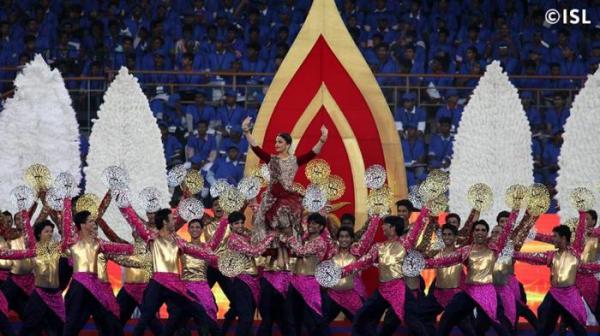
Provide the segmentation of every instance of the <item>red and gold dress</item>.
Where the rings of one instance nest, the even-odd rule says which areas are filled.
[[[271,155],[258,146],[252,146],[252,150],[259,158],[267,164],[269,168],[270,178],[268,189],[263,193],[261,202],[258,210],[254,218],[254,228],[259,238],[265,237],[267,229],[276,229],[296,226],[300,223],[302,216],[302,212],[301,195],[293,190],[293,181],[299,167],[305,164],[314,158],[317,154],[313,150],[297,157],[291,154],[287,159],[282,159]]]

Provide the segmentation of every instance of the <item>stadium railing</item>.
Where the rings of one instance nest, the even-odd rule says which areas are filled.
[[[149,99],[167,99],[172,93],[180,93],[181,98],[179,105],[193,104],[193,93],[201,89],[206,95],[208,104],[218,105],[227,90],[235,90],[238,95],[237,101],[248,109],[258,109],[269,85],[274,75],[273,73],[227,72],[208,72],[204,71],[184,72],[189,76],[200,76],[203,84],[183,84],[175,82],[177,75],[181,75],[183,71],[132,71],[140,80],[141,87]],[[417,93],[417,105],[430,109],[434,109],[446,103],[442,98],[436,98],[436,93],[424,83],[423,78],[449,78],[454,83],[469,80],[478,80],[481,76],[475,75],[449,74],[438,75],[427,74],[376,73],[375,76],[384,83],[393,83],[393,85],[380,85],[392,112],[397,105],[402,103],[402,95],[408,91]],[[73,101],[73,105],[77,113],[79,123],[83,130],[89,130],[102,100],[103,94],[117,72],[112,70],[102,77],[65,77],[64,79]],[[586,76],[530,76],[516,75],[509,77],[519,91],[530,91],[533,95],[533,105],[543,109],[549,107],[555,94],[560,92],[567,101],[572,101],[574,96],[584,84]],[[3,100],[14,94],[13,81],[19,68],[0,68],[0,86]],[[519,87],[522,80],[537,80],[543,83],[552,80],[562,80],[570,86],[566,88],[530,87]],[[462,103],[466,103],[475,86],[448,85],[435,88],[439,94],[449,89],[455,89],[460,97]],[[151,82],[145,79],[152,75],[164,75],[171,76],[171,82]]]

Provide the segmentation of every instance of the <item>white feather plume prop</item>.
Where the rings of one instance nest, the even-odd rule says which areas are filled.
[[[493,205],[482,217],[494,218],[498,212],[505,209],[504,196],[506,189],[513,184],[529,185],[533,183],[533,163],[531,147],[531,134],[530,127],[516,89],[511,83],[498,62],[494,61],[489,65],[464,110],[453,147],[453,155],[450,172],[449,204],[451,211],[466,215],[472,210],[466,198],[469,187],[477,183],[487,183],[491,188],[494,195]]]
[[[600,126],[600,70],[591,75],[589,75],[584,86],[574,99],[569,117],[564,125],[563,142],[558,162],[559,168],[557,182],[557,193],[555,197],[560,207],[560,216],[563,221],[569,218],[577,217],[578,213],[569,200],[573,189],[579,187],[586,187],[594,192],[596,199],[595,210],[600,204],[600,196],[596,187],[600,180],[600,170],[598,166],[600,159],[600,142],[598,138],[598,130]]]
[[[90,148],[87,160],[89,166],[85,168],[86,178],[86,192],[95,194],[101,197],[106,193],[107,188],[103,182],[103,171],[107,166],[116,165],[125,169],[129,175],[129,189],[132,195],[138,195],[140,191],[147,187],[155,187],[162,194],[161,207],[167,207],[170,195],[166,177],[166,164],[160,130],[150,109],[149,104],[135,77],[128,73],[127,69],[123,67],[119,70],[118,74],[107,90],[104,96],[104,101],[98,112],[98,119],[94,121],[90,138]],[[111,203],[103,217],[115,232],[123,239],[132,240],[130,227],[123,218],[117,206]],[[134,198],[131,205],[142,218],[146,217],[144,210],[138,199]]]
[[[63,78],[57,69],[52,70],[40,55],[35,55],[34,59],[23,68],[22,72],[18,73],[15,82],[15,94],[5,102],[4,109],[0,115],[0,158],[0,208],[14,211],[9,200],[11,190],[18,185],[23,183],[23,174],[26,168],[35,163],[40,163],[46,165],[55,177],[62,172],[69,172],[74,176],[77,185],[81,178],[80,168],[79,135],[77,122],[71,99],[65,86]]]

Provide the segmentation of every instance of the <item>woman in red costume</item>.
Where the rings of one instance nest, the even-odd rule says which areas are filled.
[[[290,153],[292,138],[288,133],[279,133],[275,140],[275,154],[271,155],[259,146],[250,133],[249,126],[251,118],[247,117],[242,124],[242,129],[254,153],[269,166],[270,178],[268,189],[263,195],[260,206],[254,218],[254,225],[258,238],[264,238],[268,229],[279,229],[289,227],[297,227],[300,223],[302,216],[301,196],[292,189],[293,181],[299,166],[305,164],[314,158],[321,150],[327,139],[328,131],[325,126],[321,126],[321,136],[317,144],[307,153],[297,156]]]

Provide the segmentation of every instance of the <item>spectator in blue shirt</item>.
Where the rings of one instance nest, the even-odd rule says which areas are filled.
[[[406,126],[406,136],[401,141],[408,183],[411,186],[418,184],[425,179],[425,166],[426,155],[425,144],[422,139],[418,136],[417,125],[413,123],[408,123]]]
[[[212,186],[217,180],[224,179],[230,184],[235,186],[242,179],[243,175],[244,166],[241,161],[238,160],[239,154],[239,149],[234,145],[229,145],[227,149],[227,155],[224,157],[217,158],[214,163],[208,171],[206,175],[206,180]]]
[[[497,58],[500,62],[503,69],[510,75],[518,74],[519,70],[519,60],[512,56],[510,54],[509,46],[505,43],[501,43],[498,47]]]
[[[543,170],[543,156],[544,152],[543,148],[544,148],[542,140],[538,137],[532,137],[532,152],[534,168],[534,182],[543,184],[545,180]]]
[[[551,141],[546,142],[543,153],[543,170],[546,184],[556,185],[556,179],[558,175],[559,166],[558,165],[558,158],[560,154],[560,149],[562,145],[563,140],[562,135],[558,134],[552,137]]]
[[[237,95],[234,90],[228,89],[226,92],[224,105],[217,110],[217,117],[221,122],[219,127],[217,128],[220,133],[225,137],[229,136],[230,129],[234,126],[241,126],[241,124],[246,115],[246,111],[241,106],[237,105]]]
[[[567,76],[584,76],[586,73],[586,69],[583,63],[577,56],[573,49],[567,47],[563,49],[563,54],[564,58],[560,61],[561,69],[561,74]],[[582,82],[583,81],[575,79],[575,80],[572,79],[568,81],[571,85],[571,87],[580,87]]]
[[[426,30],[427,23],[426,14],[421,9],[421,5],[420,1],[414,0],[410,3],[410,8],[408,13],[403,16],[403,20],[407,20],[416,30],[421,31]]]
[[[154,72],[143,74],[144,84],[149,85],[148,90],[153,93],[156,92],[158,87],[168,86],[169,84],[173,82],[173,75],[165,72],[173,69],[169,68],[166,62],[167,57],[163,54],[158,52],[154,56],[152,65],[148,70],[152,71]]]
[[[472,47],[476,49],[478,55],[483,55],[486,45],[485,41],[479,38],[480,32],[480,28],[475,25],[469,25],[467,32],[467,39],[462,42],[457,49],[456,60],[459,62],[463,62],[467,55],[466,55],[468,48]]]
[[[221,142],[219,149],[219,157],[225,157],[227,153],[225,150],[231,146],[235,146],[239,149],[237,160],[240,160],[244,165],[249,146],[246,137],[242,137],[242,130],[240,126],[233,126],[230,131],[230,135]]]
[[[50,59],[52,61],[74,61],[78,57],[79,51],[71,44],[69,44],[69,36],[66,32],[62,32],[59,36],[58,44],[53,48],[52,53]]]
[[[570,88],[575,89],[576,85],[570,81],[565,79],[557,78],[550,78],[543,81],[545,91],[543,96],[547,99],[552,99],[557,92],[561,92],[566,90]],[[554,76],[557,77],[563,75],[561,71],[561,65],[558,63],[550,63],[550,76]]]
[[[208,134],[214,134],[218,119],[216,112],[213,106],[206,104],[206,94],[203,90],[198,90],[194,96],[194,104],[187,105],[186,112],[186,123],[188,132],[191,133],[196,125],[202,120],[205,120],[209,122],[209,127]]]
[[[110,57],[110,64],[113,70],[119,70],[122,66],[126,66],[126,61],[127,57],[131,57],[136,58],[136,53],[135,49],[133,45],[133,38],[128,36],[124,36],[122,42],[121,49],[118,51],[112,51]]]
[[[446,101],[446,105],[439,108],[436,114],[436,120],[439,122],[443,118],[447,118],[451,120],[451,133],[456,133],[464,108],[463,106],[458,104],[459,95],[456,89],[449,89],[446,94],[447,96]]]
[[[260,73],[265,71],[266,65],[264,61],[259,58],[260,45],[256,44],[248,44],[246,48],[246,55],[242,59],[242,71],[247,72],[256,73]],[[247,84],[255,85],[264,81],[264,77],[253,76],[248,79]]]
[[[369,33],[369,37],[375,34],[379,34],[383,37],[383,42],[387,43],[388,45],[393,42],[396,38],[397,32],[390,27],[389,23],[389,19],[386,17],[382,17],[378,19],[376,28]]]
[[[241,58],[245,51],[245,42],[239,38],[240,33],[236,25],[231,24],[228,29],[226,40],[226,49],[234,55],[236,59]]]
[[[380,43],[376,48],[376,59],[372,66],[374,73],[394,74],[398,72],[398,67],[395,61],[390,57],[389,52],[389,46],[385,43]],[[390,76],[377,76],[376,78],[379,85],[384,86],[395,85],[397,82],[397,78]]]
[[[523,60],[524,59],[528,58],[530,50],[535,50],[539,54],[541,58],[547,62],[551,61],[550,51],[549,46],[546,42],[542,40],[542,35],[540,31],[534,32],[532,41],[526,45],[521,56]]]
[[[164,107],[163,117],[163,121],[170,127],[174,127],[183,131],[184,127],[185,116],[182,110],[182,106],[181,102],[182,98],[180,94],[174,93],[168,96],[167,104]]]
[[[164,47],[165,43],[163,38],[159,36],[152,37],[151,50],[147,51],[145,55],[143,56],[141,65],[143,70],[151,70],[154,66],[155,55],[158,53],[163,55],[168,54]],[[170,59],[165,59],[165,63],[167,67],[171,67]]]
[[[362,50],[361,50],[368,64],[373,65],[378,61],[377,52],[377,47],[383,43],[383,36],[380,34],[373,34],[370,40],[360,44],[363,45]]]
[[[451,159],[453,154],[453,145],[454,137],[450,134],[451,124],[451,120],[447,118],[442,118],[438,124],[438,133],[432,136],[429,146],[429,170],[437,169],[448,170],[451,163]]]
[[[526,76],[531,76],[532,77],[519,78],[514,80],[515,86],[521,89],[530,89],[530,90],[542,88],[544,87],[544,81],[540,78],[535,76],[539,76],[538,69],[534,61],[529,59],[524,62],[524,70],[522,74]]]
[[[452,85],[452,78],[448,76],[447,70],[448,66],[449,58],[437,57],[430,61],[429,66],[429,74],[437,75],[435,76],[426,77],[423,83],[427,88],[427,94],[431,100],[436,101],[443,98],[447,89]]]
[[[405,130],[406,125],[410,124],[415,125],[420,135],[421,135],[425,132],[426,124],[426,117],[427,119],[426,111],[421,108],[416,106],[416,94],[412,92],[406,92],[402,97],[402,106],[398,106],[395,111],[394,116],[397,131],[401,133]]]
[[[553,104],[552,108],[548,109],[546,112],[546,117],[547,129],[550,135],[555,135],[564,132],[564,125],[570,114],[569,108],[566,105],[565,99],[562,94],[556,93],[554,97]]]
[[[193,55],[189,53],[183,55],[182,62],[182,68],[176,76],[177,89],[180,95],[186,100],[191,100],[196,90],[199,89],[199,85],[205,83],[207,80],[204,74],[195,73],[192,66],[193,59]]]
[[[161,141],[162,139],[165,154],[165,158],[167,163],[167,168],[169,168],[184,162],[183,150],[183,146],[176,137],[172,134],[168,132],[168,128],[166,124],[160,124],[161,136]]]
[[[235,59],[235,55],[225,49],[224,40],[222,39],[217,39],[215,46],[215,50],[207,55],[207,60],[208,66],[211,71],[225,71],[231,68],[231,64]]]
[[[163,121],[163,119],[165,115],[166,104],[164,100],[162,99],[155,98],[150,100],[149,105],[154,117],[159,121]],[[170,126],[165,122],[161,122],[163,123],[167,126]]]
[[[449,37],[449,33],[447,29],[443,28],[438,30],[436,34],[431,37],[431,44],[429,52],[429,57],[430,59],[437,56],[441,53],[446,53],[453,56],[455,55],[454,48],[450,42]]]
[[[530,91],[526,91],[521,94],[521,98],[524,109],[530,125],[533,136],[537,136],[544,132],[545,126],[542,114],[537,107],[533,105],[533,95]]]
[[[424,61],[425,57],[424,53],[423,48],[417,46],[413,44],[405,46],[402,57],[403,65],[405,64],[407,68],[407,72],[411,74],[421,74],[425,73]],[[415,76],[416,77],[410,77],[409,81],[410,85],[418,86],[420,82],[420,78]]]
[[[554,62],[560,63],[564,58],[564,52],[566,48],[572,49],[575,47],[570,41],[570,32],[566,29],[563,28],[558,31],[557,38],[557,43],[553,47],[550,54],[551,54],[550,59],[553,63]]]
[[[351,17],[354,17],[356,20],[358,25],[362,26],[364,23],[364,12],[358,9],[357,6],[356,1],[352,0],[343,0],[343,6],[340,6],[341,9],[340,14],[344,22],[348,22]]]
[[[210,166],[207,164],[214,162],[217,153],[216,150],[216,141],[214,136],[207,133],[208,131],[208,121],[202,119],[198,124],[195,133],[189,136],[186,147],[186,157],[195,169],[206,171]]]
[[[387,5],[388,5],[386,0],[375,0],[374,10],[366,16],[365,27],[367,29],[373,29],[377,26],[377,22],[380,18],[387,17],[393,26],[395,24],[394,15],[392,11],[388,9]]]
[[[142,9],[139,5],[135,5],[132,9],[129,17],[125,19],[125,25],[127,30],[131,36],[136,36],[138,32],[141,27],[145,27],[148,29],[150,28],[150,24],[147,18],[142,16]]]
[[[266,41],[270,32],[270,26],[264,22],[259,22],[260,15],[258,10],[254,9],[249,11],[244,27],[243,32],[244,41],[249,42],[250,40],[250,36],[254,31],[260,40]]]

